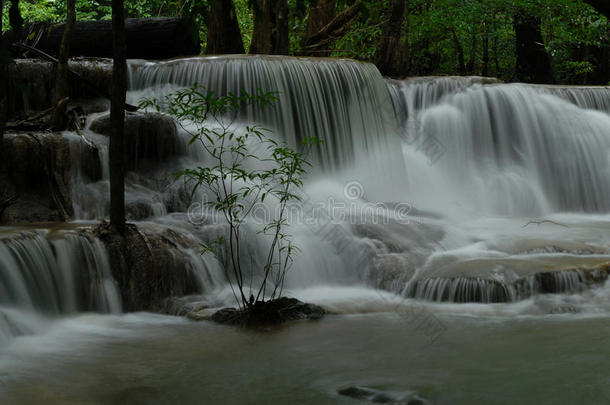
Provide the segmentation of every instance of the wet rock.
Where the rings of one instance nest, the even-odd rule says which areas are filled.
[[[166,160],[177,153],[176,125],[171,117],[156,113],[136,112],[138,113],[127,113],[125,121],[125,142],[126,148],[125,157],[128,170],[146,169]],[[94,120],[89,128],[93,131],[110,137],[112,131],[109,113]]]
[[[68,108],[81,108],[84,114],[88,115],[92,114],[105,112],[110,110],[110,100],[102,97],[97,97],[99,98],[87,99],[81,98],[70,101]]]
[[[124,238],[111,232],[108,224],[103,224],[94,229],[94,234],[104,242],[108,251],[113,275],[119,286],[124,310],[129,311],[161,311],[166,307],[165,300],[171,297],[190,295],[200,292],[201,287],[190,262],[183,250],[197,248],[197,242],[168,228],[160,226],[151,226],[128,224]]]
[[[100,157],[98,148],[94,145],[83,142],[79,147],[78,157],[79,156],[78,162],[82,174],[88,182],[96,182],[102,179],[102,163]]]
[[[374,403],[398,405],[424,405],[427,403],[415,393],[410,391],[393,393],[365,387],[353,386],[338,390],[338,394],[361,400],[367,400]]]
[[[530,275],[521,277],[511,282],[507,282],[479,277],[446,277],[424,278],[410,282],[405,293],[406,297],[436,301],[466,303],[497,303],[512,302],[525,299],[538,294],[562,294],[578,292],[601,285],[610,278],[610,263],[606,263],[597,266],[549,271],[534,272]]]
[[[5,196],[17,196],[16,202],[5,209],[0,219],[3,223],[68,221],[73,215],[72,189],[73,179],[77,176],[82,176],[85,182],[101,180],[102,170],[98,151],[95,146],[84,141],[77,136],[65,136],[59,133],[43,132],[10,132],[5,134],[2,147],[5,153],[4,161],[0,165],[0,189]]]
[[[55,67],[53,63],[37,59],[16,59],[9,65],[8,112],[10,118],[20,111],[30,112],[43,110],[52,106],[55,75]],[[79,58],[70,60],[70,67],[102,91],[109,94],[111,87],[112,61],[108,59],[90,58]],[[73,79],[69,81],[70,99],[82,99],[99,98],[98,92],[89,85],[80,80]]]
[[[152,217],[154,216],[154,209],[149,201],[134,201],[126,203],[126,215],[127,219],[132,220],[140,220]]]
[[[0,186],[4,194],[17,196],[16,202],[5,210],[1,219],[3,223],[52,221],[65,221],[72,215],[71,188],[71,169],[72,165],[69,141],[58,134],[48,133],[8,133],[4,135],[3,146],[5,159],[0,166]]]
[[[214,313],[209,319],[215,322],[223,324],[251,326],[277,324],[295,320],[315,320],[320,319],[325,315],[325,311],[322,307],[312,304],[305,303],[293,298],[282,297],[274,300],[262,302],[257,302],[252,309],[242,310],[231,308],[222,309]]]

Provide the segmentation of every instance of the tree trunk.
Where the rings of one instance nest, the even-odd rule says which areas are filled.
[[[489,30],[488,25],[484,22],[483,45],[483,53],[482,64],[481,75],[485,77],[489,76]]]
[[[190,20],[183,18],[164,18],[134,19],[125,20],[126,53],[128,59],[162,59],[200,54],[200,46],[197,26]],[[70,56],[106,57],[113,58],[113,44],[112,21],[79,21],[75,23],[70,44]],[[65,24],[56,24],[50,26],[46,29],[37,45],[38,49],[54,56],[58,56],[61,45]]]
[[[244,54],[244,47],[234,5],[233,0],[210,0],[208,8],[206,11],[206,22],[208,33],[206,49],[206,54]]]
[[[476,50],[477,36],[476,27],[473,27],[473,31],[471,39],[471,51],[469,60],[467,66],[467,70],[469,75],[473,75],[475,71],[476,57]]]
[[[272,54],[287,55],[289,51],[289,42],[288,9],[287,0],[252,0],[253,8],[254,26],[251,43],[249,51],[250,54]]]
[[[305,0],[296,0],[295,14],[298,19],[301,20],[304,18],[307,9],[306,7]]]
[[[493,40],[493,46],[494,62],[496,71],[494,76],[499,77],[500,75],[500,67],[498,51],[498,40],[497,35],[494,35]]]
[[[5,162],[4,155],[4,129],[7,116],[8,103],[7,94],[7,81],[8,77],[7,70],[7,58],[8,56],[5,50],[3,38],[2,34],[3,30],[3,0],[0,0],[0,159],[1,165]]]
[[[358,14],[362,6],[362,0],[356,0],[354,4],[346,9],[341,13],[334,17],[331,21],[310,37],[306,39],[304,46],[305,46],[306,52],[314,52],[329,45],[337,38],[341,36],[345,33],[351,22]]]
[[[20,12],[19,4],[19,0],[11,0],[11,5],[9,11],[9,22],[13,31],[17,34],[20,39],[22,39],[21,37],[23,26],[23,19]]]
[[[70,42],[73,29],[76,21],[75,0],[67,0],[66,6],[67,8],[67,17],[63,34],[56,71],[54,98],[53,99],[55,107],[53,114],[53,127],[60,130],[65,128],[66,119],[63,108],[60,107],[60,101],[69,96],[68,77],[68,62],[70,50]]]
[[[518,80],[528,83],[538,83],[551,84],[555,82],[552,70],[550,57],[545,49],[541,32],[541,19],[537,17],[518,12],[514,17],[514,27],[516,35],[516,52],[517,56],[516,75]]]
[[[124,133],[126,89],[127,79],[125,32],[125,21],[123,0],[112,0],[112,15],[113,47],[114,53],[112,83],[111,116],[112,133],[110,139],[109,154],[111,201],[110,225],[118,233],[123,235],[125,228],[125,202],[124,179]]]
[[[405,20],[404,16],[406,7],[406,0],[391,0],[384,12],[384,22],[380,39],[377,46],[375,58],[376,64],[382,74],[388,76],[398,76],[403,74],[401,43],[402,27]]]
[[[452,37],[456,51],[458,60],[458,64],[459,74],[462,76],[466,75],[466,70],[464,54],[463,48],[460,42],[455,29],[451,29]]]
[[[405,22],[403,30],[403,34],[402,51],[400,56],[402,65],[403,72],[406,76],[410,73],[413,59],[410,50],[411,45],[409,40],[410,30],[410,23],[409,18],[410,12],[410,4],[407,0],[407,6]]]
[[[317,33],[325,26],[332,21],[336,13],[336,0],[312,0],[310,3],[305,35],[305,44],[307,40]],[[310,51],[304,52],[305,55],[318,56],[330,56],[330,43],[328,43],[314,51]]]

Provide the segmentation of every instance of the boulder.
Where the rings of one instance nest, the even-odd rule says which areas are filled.
[[[89,181],[98,181],[101,177],[101,165],[97,148],[75,137],[71,138],[58,133],[40,132],[27,133],[23,132],[8,132],[3,139],[4,160],[0,166],[0,185],[3,195],[16,197],[15,203],[5,208],[0,219],[1,223],[68,221],[73,214],[72,197],[72,178],[78,173]],[[79,148],[78,153],[74,153],[75,148]]]
[[[157,163],[162,162],[176,154],[178,142],[175,121],[170,117],[159,113],[138,112],[126,114],[125,123],[125,157],[128,170],[146,169]],[[90,129],[95,132],[108,136],[112,134],[112,128],[109,114],[105,114],[92,122]]]
[[[233,325],[256,326],[262,325],[279,324],[296,320],[316,320],[322,318],[326,312],[322,307],[312,304],[305,303],[293,298],[283,297],[269,301],[261,302],[256,302],[252,308],[243,310],[232,308],[224,308],[214,313],[209,319],[217,323]]]
[[[189,256],[185,254],[185,249],[196,249],[198,246],[196,241],[169,228],[155,225],[127,224],[125,235],[121,237],[110,231],[109,224],[102,224],[93,231],[95,235],[103,241],[107,249],[113,275],[118,284],[121,295],[124,310],[129,312],[134,311],[163,311],[168,298],[199,293],[202,287],[189,260]]]
[[[366,387],[353,386],[338,390],[338,394],[360,400],[366,400],[374,403],[398,405],[424,405],[427,403],[415,393],[411,391],[401,392],[387,392]]]
[[[28,115],[35,111],[40,111],[51,107],[52,105],[55,76],[55,67],[53,63],[37,59],[16,59],[9,65],[8,74],[8,117],[15,117],[20,112]],[[70,61],[68,66],[96,87],[94,88],[81,80],[73,79],[69,80],[69,93],[71,99],[99,99],[98,89],[105,93],[110,95],[112,70],[112,61],[108,59],[79,58]]]

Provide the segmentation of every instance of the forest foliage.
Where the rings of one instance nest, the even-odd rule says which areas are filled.
[[[280,0],[273,2],[266,0],[233,0],[234,11],[245,52],[250,48],[257,19],[262,19],[261,4],[272,3],[279,22],[287,18],[286,29],[288,37],[286,45],[267,53],[284,53],[295,55],[346,57],[377,63],[384,56],[379,53],[385,39],[391,34],[395,37],[389,48],[390,56],[399,66],[382,73],[398,76],[461,74],[492,76],[507,81],[521,80],[517,70],[516,27],[519,16],[525,16],[539,26],[543,46],[550,59],[555,82],[573,84],[608,84],[610,44],[608,38],[609,25],[607,19],[582,0]],[[134,0],[125,2],[126,17],[182,16],[193,19],[199,25],[202,42],[202,49],[206,50],[207,28],[210,24],[212,3],[217,2],[231,3],[231,0]],[[25,21],[61,22],[65,20],[65,0],[20,0],[20,8]],[[76,0],[77,20],[111,19],[111,0]],[[335,29],[317,36],[324,24],[348,11],[351,7],[356,9]],[[9,28],[8,9],[9,2],[5,2],[4,26]],[[281,25],[268,28],[270,32],[283,32]],[[390,25],[393,10],[395,14],[395,26]]]

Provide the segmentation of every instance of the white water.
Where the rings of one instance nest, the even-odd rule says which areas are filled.
[[[309,202],[336,209],[329,223],[319,216],[313,226],[294,217],[289,229],[301,251],[286,283],[288,294],[323,305],[335,313],[385,312],[422,305],[433,313],[505,318],[540,316],[608,316],[609,286],[586,287],[582,270],[610,263],[610,115],[610,96],[607,89],[567,89],[507,84],[482,84],[476,79],[439,79],[403,82],[385,81],[372,65],[344,60],[305,60],[270,57],[201,58],[155,63],[135,61],[130,64],[130,103],[136,103],[142,97],[159,97],[181,87],[199,83],[218,92],[260,89],[279,92],[275,109],[246,111],[240,122],[261,124],[273,129],[276,137],[296,147],[303,136],[319,136],[324,142],[312,157],[314,167],[304,190]],[[0,242],[0,341],[24,334],[56,334],[51,317],[85,311],[120,312],[118,296],[109,272],[106,252],[99,241],[88,239],[73,230],[57,231],[16,229],[5,231]],[[147,208],[147,226],[170,226],[190,238],[208,242],[224,232],[222,224],[211,223],[211,218],[188,222],[188,204],[179,184],[169,181],[174,170],[198,164],[200,154],[185,147],[185,133],[176,138],[179,154],[152,171],[128,173],[127,203]],[[99,148],[103,165],[102,180],[92,184],[80,175],[74,175],[75,215],[78,220],[94,220],[107,215],[108,196],[107,139],[86,129],[85,136]],[[211,307],[233,304],[229,288],[218,288],[220,271],[191,251],[184,251],[202,277],[202,302]],[[541,271],[552,272],[558,295],[542,294],[534,275]],[[254,266],[259,260],[262,242],[250,239],[248,248]],[[503,305],[434,303],[428,301],[514,301]],[[97,324],[100,318],[85,316],[72,325]],[[80,140],[74,137],[76,155]]]

